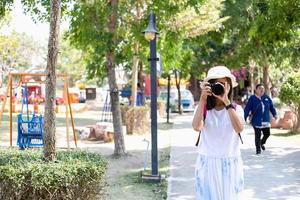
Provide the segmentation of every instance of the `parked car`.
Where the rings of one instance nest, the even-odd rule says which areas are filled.
[[[190,111],[194,111],[194,107],[195,107],[194,103],[194,99],[192,94],[189,90],[185,89],[182,89],[180,90],[181,94],[181,106],[183,111],[186,112]],[[171,89],[170,92],[170,111],[173,112],[178,112],[178,93],[177,89]],[[166,102],[167,102],[168,92],[167,90],[164,90],[160,92],[158,99],[162,100]]]

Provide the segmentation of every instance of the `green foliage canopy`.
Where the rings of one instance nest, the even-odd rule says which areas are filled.
[[[300,107],[300,86],[299,88],[300,82],[300,72],[290,75],[286,82],[285,81],[281,88],[279,98],[285,103],[295,105],[296,107]]]

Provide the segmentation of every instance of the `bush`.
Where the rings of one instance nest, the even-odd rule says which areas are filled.
[[[26,150],[22,151],[10,149],[12,150],[0,150],[0,199],[28,200],[29,199],[33,200],[48,199],[58,200],[67,199],[94,199],[103,192],[103,189],[105,185],[105,173],[107,165],[107,161],[100,155],[81,151],[61,151],[57,152],[57,160],[54,162],[43,162],[43,154],[41,150]]]
[[[167,102],[161,100],[157,101],[157,108],[159,112],[159,114],[162,118],[163,117],[166,115],[166,103]]]
[[[157,100],[157,109],[160,117],[164,117],[166,114],[166,104],[165,100]],[[150,110],[151,108],[151,101],[146,101],[145,106],[149,108]]]
[[[144,106],[138,106],[134,107],[128,106],[123,106],[121,108],[122,118],[122,122],[126,125],[127,133],[128,134],[143,134],[148,133],[150,129],[150,125],[149,108]]]
[[[300,82],[300,72],[296,73],[294,73],[288,77],[287,81],[284,82],[281,88],[279,96],[280,100],[285,103],[288,104],[294,108],[294,111],[297,115],[298,121],[295,127],[295,128],[300,129],[300,86],[299,88]]]

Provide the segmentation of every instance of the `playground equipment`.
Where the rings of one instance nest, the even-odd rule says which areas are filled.
[[[28,110],[28,97],[27,100],[23,100],[22,105],[22,114],[23,112],[23,102],[26,106],[27,103],[27,115],[24,117],[21,113],[18,115],[18,135],[19,133],[19,129],[21,135],[18,139],[17,143],[21,148],[24,147],[39,146],[43,144],[43,117],[39,115],[35,114],[29,115]],[[12,121],[13,99],[14,98],[13,91],[13,78],[19,78],[19,82],[14,86],[17,87],[21,85],[25,85],[33,82],[30,82],[30,77],[46,77],[48,74],[40,73],[9,73],[8,82],[6,92],[6,98],[4,98],[0,112],[0,125],[1,127],[2,116],[8,97],[9,99],[9,115],[10,123],[9,121],[10,139],[10,146],[12,146],[13,124]],[[64,102],[66,110],[66,124],[67,144],[67,148],[70,149],[69,132],[69,113],[70,115],[75,146],[77,147],[77,136],[75,133],[74,123],[71,104],[70,105],[69,86],[68,76],[63,74],[57,74],[57,78],[62,78],[64,81]],[[44,83],[44,81],[34,81],[34,83]],[[26,95],[28,96],[28,90]],[[26,135],[24,134],[29,133]]]
[[[38,115],[34,112],[33,114],[29,114],[28,103],[29,103],[28,96],[28,90],[27,85],[23,85],[22,108],[20,114],[17,115],[18,127],[17,125],[18,131],[17,145],[22,149],[30,147],[41,147],[44,145],[43,128],[43,117],[42,115]],[[24,104],[26,108],[26,114],[24,117],[23,109],[24,111]]]
[[[112,120],[112,116],[111,107],[110,96],[109,91],[108,89],[106,96],[106,97],[102,111],[100,122],[110,122],[111,124]]]

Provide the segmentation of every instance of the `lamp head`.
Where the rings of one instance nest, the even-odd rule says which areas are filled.
[[[152,11],[149,16],[150,16],[150,18],[148,26],[143,32],[145,36],[145,37],[148,41],[153,40],[158,32],[157,32],[155,19],[155,15]]]

